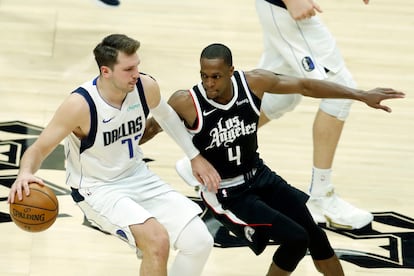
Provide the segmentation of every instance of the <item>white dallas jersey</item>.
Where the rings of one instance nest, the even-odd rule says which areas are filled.
[[[99,185],[103,183],[108,184],[116,183],[137,175],[138,171],[147,170],[146,164],[143,160],[143,154],[138,144],[144,132],[146,120],[149,110],[145,100],[144,92],[139,78],[135,89],[127,95],[122,105],[121,109],[115,108],[106,103],[99,94],[96,84],[97,78],[93,80],[85,83],[72,93],[78,93],[84,97],[88,103],[90,108],[91,125],[88,137],[81,140],[72,133],[66,138],[65,149],[67,164],[67,184],[75,188],[84,188]]]

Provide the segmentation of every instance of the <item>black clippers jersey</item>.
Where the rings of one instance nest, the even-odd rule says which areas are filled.
[[[223,179],[230,178],[247,173],[254,168],[258,157],[257,150],[258,146],[257,141],[257,131],[261,100],[250,91],[246,82],[243,72],[239,71],[235,71],[233,77],[231,78],[233,86],[233,97],[229,103],[223,105],[208,99],[205,91],[201,83],[195,86],[190,90],[197,112],[197,126],[190,131],[193,135],[193,142],[200,152],[216,169]]]

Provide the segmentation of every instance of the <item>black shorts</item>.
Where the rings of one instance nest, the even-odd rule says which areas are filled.
[[[298,223],[310,233],[320,230],[314,221],[305,204],[310,196],[288,184],[284,179],[271,170],[266,165],[262,164],[257,168],[256,174],[250,179],[243,184],[231,188],[219,189],[215,197],[220,205],[214,204],[214,196],[210,193],[202,193],[202,197],[206,206],[212,210],[218,220],[227,228],[240,238],[244,239],[255,254],[260,255],[271,240],[278,244],[278,237],[282,237],[289,234],[289,227],[297,227]],[[323,248],[316,250],[324,256],[332,256],[332,250],[327,240],[323,242]],[[276,231],[270,231],[270,227],[277,228],[277,234],[272,234]],[[237,217],[240,220],[235,220],[233,216]]]

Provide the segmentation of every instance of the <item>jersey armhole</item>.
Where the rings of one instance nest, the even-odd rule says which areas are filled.
[[[92,98],[88,92],[87,90],[82,87],[80,87],[75,90],[71,93],[76,93],[84,97],[87,102],[89,106],[90,112],[90,128],[89,133],[87,137],[81,140],[80,153],[81,153],[92,146],[94,144],[96,137],[98,120],[97,119],[97,113],[96,106]]]
[[[138,93],[139,96],[142,104],[144,113],[146,118],[148,117],[149,112],[149,108],[146,101],[144,90],[142,83],[140,78],[139,77],[136,85]],[[142,73],[139,74],[147,75],[148,74]],[[148,75],[150,77],[155,80],[155,79]]]

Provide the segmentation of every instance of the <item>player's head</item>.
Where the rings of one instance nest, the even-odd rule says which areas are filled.
[[[118,62],[118,56],[120,52],[128,56],[134,55],[140,47],[140,42],[134,39],[122,34],[112,34],[105,37],[95,48],[93,52],[95,57],[95,59],[99,68],[102,66],[106,66],[113,69],[114,65]]]
[[[226,46],[222,44],[218,43],[213,43],[204,48],[202,52],[201,53],[200,60],[204,58],[207,59],[222,59],[226,65],[230,66],[229,67],[233,66],[232,55],[231,50]]]
[[[218,43],[214,43],[203,49],[200,58],[200,74],[203,86],[207,93],[207,97],[221,103],[225,103],[232,95],[232,89],[231,78],[234,70],[231,50],[225,45]]]
[[[140,46],[140,42],[125,35],[121,34],[113,34],[104,38],[95,48],[93,52],[100,71],[100,78],[110,84],[115,89],[127,92],[133,91],[139,76],[138,66],[140,62],[137,52]]]

